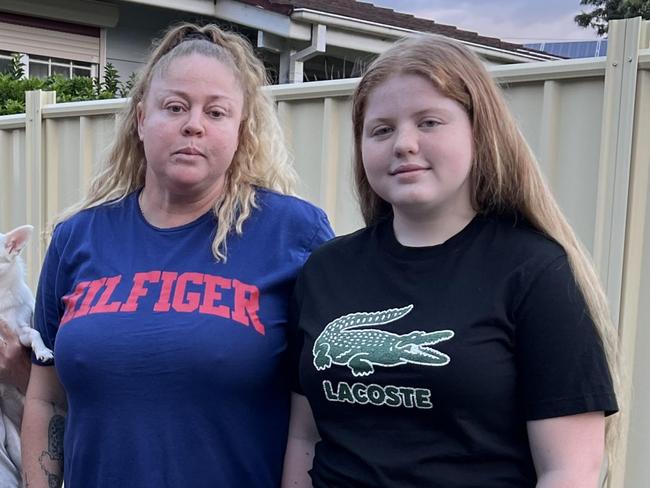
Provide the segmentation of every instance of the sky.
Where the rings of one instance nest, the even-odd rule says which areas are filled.
[[[431,19],[438,23],[453,25],[461,29],[477,32],[478,34],[518,43],[548,41],[594,40],[598,38],[593,29],[584,29],[575,24],[573,17],[586,7],[580,6],[580,0],[362,0],[380,6],[387,7],[399,12],[407,13],[423,18]]]

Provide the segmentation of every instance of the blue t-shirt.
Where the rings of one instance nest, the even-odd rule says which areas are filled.
[[[82,211],[56,227],[42,270],[36,302],[35,323],[47,346],[54,350],[56,369],[67,395],[68,405],[64,442],[64,480],[66,487],[279,487],[288,424],[289,398],[284,356],[287,345],[286,330],[288,302],[297,272],[311,252],[333,234],[323,211],[299,199],[257,189],[258,206],[244,224],[242,237],[231,233],[227,241],[227,262],[216,262],[210,250],[217,222],[211,212],[182,227],[160,229],[148,224],[141,213],[135,192],[122,201]]]

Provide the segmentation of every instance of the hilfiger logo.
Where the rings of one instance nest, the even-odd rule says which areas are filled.
[[[328,324],[315,341],[313,348],[313,363],[315,368],[321,372],[334,364],[348,367],[355,377],[368,376],[375,372],[374,366],[391,367],[407,364],[414,364],[426,366],[444,366],[450,363],[451,357],[431,347],[437,343],[451,339],[455,333],[449,329],[431,332],[415,331],[401,335],[374,328],[360,328],[387,324],[398,320],[406,315],[413,309],[413,305],[374,312],[356,312],[339,317]],[[431,408],[429,390],[394,386],[364,385],[358,382],[352,385],[342,382],[335,386],[326,380],[322,385],[326,397],[331,401],[345,401],[351,403],[370,403],[378,405],[405,406],[420,408]]]
[[[259,318],[259,290],[256,286],[232,279],[214,275],[192,272],[181,273],[155,270],[135,273],[132,278],[131,288],[126,301],[115,299],[115,291],[123,280],[123,275],[99,278],[94,280],[77,283],[73,291],[62,298],[65,310],[60,326],[85,315],[101,313],[129,313],[138,311],[141,306],[140,299],[149,294],[155,294],[156,300],[151,309],[155,312],[165,312],[198,313],[228,318],[247,326],[252,325],[257,332],[263,335],[266,329]]]

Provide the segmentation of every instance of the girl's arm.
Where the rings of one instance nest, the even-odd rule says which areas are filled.
[[[603,412],[591,412],[527,422],[530,447],[538,477],[537,488],[594,488],[598,486],[604,454],[605,422]]]
[[[320,439],[313,417],[312,411],[308,401],[303,395],[292,393],[291,412],[288,441],[285,455],[282,488],[312,488],[312,483],[308,472],[312,467],[315,445]]]
[[[63,479],[63,437],[67,404],[64,391],[53,366],[44,366],[32,365],[29,384],[27,389],[21,435],[22,449],[23,485],[26,488],[47,488],[60,487]]]

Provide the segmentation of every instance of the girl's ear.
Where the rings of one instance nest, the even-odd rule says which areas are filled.
[[[5,249],[10,256],[14,256],[20,253],[25,246],[32,234],[33,230],[33,226],[29,225],[25,225],[16,228],[9,232],[5,237]]]

